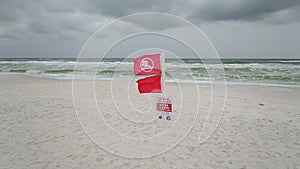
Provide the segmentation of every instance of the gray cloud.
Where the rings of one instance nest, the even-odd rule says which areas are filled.
[[[238,0],[224,1],[221,0],[217,1],[212,1],[200,2],[198,6],[194,4],[195,8],[191,11],[190,17],[195,18],[201,19],[205,21],[224,20],[255,20],[263,18],[264,15],[270,14],[279,11],[285,10],[290,8],[294,6],[299,6],[300,2],[299,0],[284,0],[286,1],[278,0]]]
[[[257,0],[205,1],[195,1],[191,0],[183,1],[175,1],[167,0],[163,1],[157,0],[147,1],[125,0],[98,1],[100,0],[84,1],[77,0],[57,1],[36,1],[26,0],[22,1],[14,0],[10,0],[1,2],[0,11],[0,37],[5,38],[9,38],[13,37],[18,38],[26,37],[35,38],[41,38],[41,35],[46,36],[68,38],[75,38],[83,33],[90,33],[106,21],[102,18],[114,18],[119,17],[133,13],[149,11],[166,12],[185,17],[196,22],[205,22],[233,20],[254,20],[263,18],[263,16],[268,16],[270,21],[272,18],[271,14],[282,11],[286,11],[285,16],[274,19],[273,23],[281,23],[280,19],[286,22],[290,15],[294,15],[299,11],[294,11],[294,13],[289,12],[289,8],[299,5],[299,0],[263,0],[265,1]],[[169,23],[165,26],[163,23],[153,24],[156,18],[146,18],[144,24],[137,26],[148,27],[155,27],[160,30],[169,27],[177,27],[176,23]],[[290,23],[294,20],[288,20]],[[140,21],[137,23],[143,23]]]
[[[165,1],[157,0],[146,1],[132,0],[115,0],[105,1],[93,0],[88,3],[84,3],[80,2],[79,5],[81,10],[87,12],[87,11],[96,13],[100,13],[104,15],[104,16],[115,17],[121,17],[129,14],[141,12],[149,12],[153,11],[160,12],[170,12],[170,11],[172,7],[173,6],[177,4],[177,2],[170,0],[163,0]]]
[[[97,15],[86,12],[82,12],[76,8],[72,8],[68,7],[73,5],[69,2],[63,4],[59,1],[56,2],[52,1],[32,1],[26,0],[22,2],[14,0],[1,2],[0,11],[0,37],[5,38],[12,37],[17,38],[46,38],[50,37],[55,38],[76,38],[81,35],[85,33],[89,34],[96,30],[94,29],[100,25],[98,24],[107,20],[99,14]]]
[[[276,12],[288,9],[294,6],[299,6],[300,2],[299,0],[230,0],[229,1],[223,0],[217,0],[213,1],[205,0],[178,0],[180,1],[166,0],[162,1],[158,0],[147,1],[127,0],[125,1],[121,0],[101,1],[96,0],[92,1],[88,1],[91,3],[80,3],[78,8],[86,12],[100,12],[102,15],[112,17],[121,17],[132,13],[143,12],[148,12],[152,11],[159,12],[166,12],[185,17],[188,19],[191,18],[197,21],[243,20],[252,20],[261,19],[265,15]]]
[[[112,0],[108,1],[96,0],[89,0],[85,1],[79,0],[68,0],[64,1],[56,0],[47,0],[43,1],[29,0],[9,0],[1,2],[0,9],[0,51],[8,51],[2,55],[12,54],[15,52],[9,46],[20,42],[24,42],[29,39],[38,42],[44,42],[62,40],[77,41],[78,44],[82,43],[100,26],[113,19],[137,12],[161,12],[168,13],[183,17],[199,25],[211,24],[223,22],[230,23],[232,22],[237,23],[257,23],[258,26],[262,24],[270,25],[283,24],[292,24],[300,22],[300,0],[224,0],[217,0],[213,1],[205,0],[180,0],[176,1],[172,0],[153,0],[149,1],[127,0]],[[141,29],[162,30],[182,26],[183,23],[168,21],[157,23],[154,18],[149,17],[144,20],[136,20],[132,19],[129,23],[124,23],[128,29],[123,29],[122,25],[114,30],[118,33],[127,32],[131,29]]]
[[[271,24],[286,24],[298,22],[300,21],[300,5],[296,6],[294,6],[290,8],[274,12],[266,15],[262,18],[261,22]]]

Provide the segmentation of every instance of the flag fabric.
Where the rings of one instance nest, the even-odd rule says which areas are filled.
[[[160,59],[160,54],[154,54],[150,55],[144,55],[134,59],[134,75],[151,75],[156,74],[161,75],[162,73]]]
[[[138,85],[138,89],[140,93],[162,93],[161,88],[161,75],[156,75],[158,76],[152,76],[141,79],[140,79],[137,81]]]

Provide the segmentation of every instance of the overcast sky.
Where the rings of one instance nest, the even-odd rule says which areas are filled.
[[[46,0],[42,1],[36,0],[1,0],[0,11],[0,57],[77,57],[81,48],[88,38],[100,27],[119,17],[139,12],[161,12],[173,14],[184,18],[196,25],[208,36],[215,46],[221,57],[256,58],[300,58],[300,0],[190,0],[184,0],[180,1],[170,0],[111,0],[107,1],[95,0],[68,0],[64,1],[56,0]],[[158,29],[163,29],[165,25],[155,24],[155,19],[151,19],[146,21],[142,27],[149,27],[156,25]],[[123,29],[121,25],[117,31],[120,33],[124,33],[129,30]],[[169,28],[176,25],[168,24]]]

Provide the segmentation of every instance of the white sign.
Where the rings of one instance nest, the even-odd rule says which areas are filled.
[[[165,96],[158,96],[156,102],[156,111],[160,113],[159,114],[158,118],[160,119],[169,121],[172,120],[172,113],[173,109],[171,97]]]

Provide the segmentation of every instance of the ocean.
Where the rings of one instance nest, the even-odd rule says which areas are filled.
[[[224,68],[225,78],[228,84],[266,85],[285,86],[300,86],[300,59],[222,59],[222,67]],[[0,57],[0,73],[18,73],[36,77],[59,79],[72,79],[75,68],[77,62],[76,59],[69,59],[45,58],[41,59],[35,58],[8,58],[2,59]],[[224,74],[219,76],[209,76],[207,69],[220,68],[220,63],[204,65],[200,59],[166,59],[166,81],[174,81],[191,82],[195,81],[199,83],[209,83],[212,78],[216,81],[224,79]],[[133,78],[133,64],[132,60],[125,60],[121,58],[107,58],[99,62],[93,59],[87,59],[86,61],[80,62],[80,69],[76,68],[76,74],[80,74],[80,77],[85,78],[96,77],[96,79],[110,79],[118,77],[126,77]],[[91,68],[96,68],[96,70],[91,70]]]

